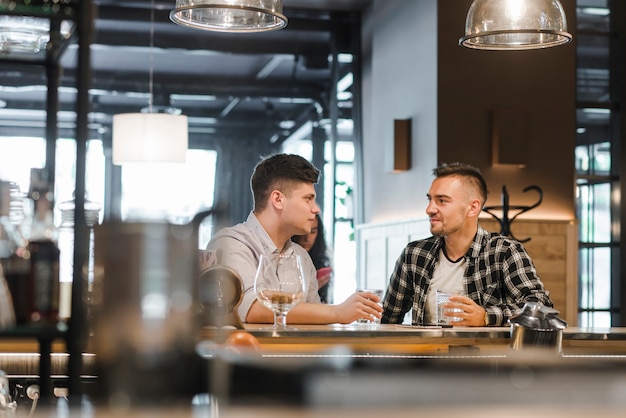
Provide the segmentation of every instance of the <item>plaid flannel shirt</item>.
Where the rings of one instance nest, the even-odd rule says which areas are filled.
[[[505,326],[509,318],[520,311],[526,302],[539,302],[550,307],[554,306],[549,296],[536,272],[533,262],[520,242],[499,234],[487,232],[479,226],[477,233],[465,256],[467,264],[463,279],[463,285],[466,295],[487,311],[489,325]],[[444,240],[433,236],[426,239],[415,241],[408,244],[396,262],[384,300],[382,323],[402,323],[406,313],[412,308],[412,323],[423,324],[426,297]]]

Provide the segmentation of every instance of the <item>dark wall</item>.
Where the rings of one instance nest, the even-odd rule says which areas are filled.
[[[544,203],[524,217],[552,219],[573,219],[575,215],[574,153],[575,139],[575,41],[565,45],[538,50],[522,51],[479,51],[458,46],[458,38],[463,35],[465,17],[472,0],[457,0],[454,8],[446,1],[439,1],[438,22],[438,162],[462,161],[478,166],[484,174],[490,189],[489,205],[500,205],[501,187],[506,184],[512,205],[533,203],[538,195],[521,192],[527,185],[539,185],[544,191]],[[494,110],[502,113],[503,136],[500,147],[512,147],[512,153],[525,163],[525,167],[492,164],[492,129]],[[573,33],[575,26],[575,0],[562,0],[567,15],[569,32]]]

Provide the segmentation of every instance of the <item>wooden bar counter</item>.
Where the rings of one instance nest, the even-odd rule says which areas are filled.
[[[348,356],[365,358],[370,357],[393,357],[402,358],[472,356],[478,357],[487,355],[506,356],[509,351],[510,327],[458,327],[448,328],[401,325],[368,325],[360,324],[338,325],[298,325],[287,331],[276,332],[269,330],[270,324],[245,324],[245,331],[254,336],[260,344],[263,357],[336,357]],[[626,328],[568,328],[564,330],[562,348],[563,356],[583,356],[606,357],[626,361]],[[28,339],[0,338],[0,370],[4,370],[11,375],[36,377],[39,366],[39,356],[36,342]],[[199,346],[211,347],[222,346],[230,334],[238,330],[227,328],[205,328],[200,332]],[[52,349],[51,374],[61,378],[67,371],[67,355],[64,351],[64,344],[54,342]],[[92,371],[95,358],[94,354],[84,353],[84,358],[87,374]]]
[[[215,387],[224,387],[222,396],[235,404],[280,400],[287,403],[300,403],[320,408],[341,406],[347,409],[365,405],[402,407],[408,405],[423,408],[433,405],[460,405],[477,407],[504,405],[512,409],[504,416],[519,416],[519,407],[531,404],[570,406],[574,404],[597,405],[614,405],[613,393],[620,388],[626,364],[626,328],[595,329],[567,328],[563,334],[562,354],[542,349],[514,350],[509,347],[510,327],[460,327],[446,328],[393,325],[294,325],[292,330],[275,332],[267,329],[268,325],[245,324],[245,331],[255,337],[260,345],[260,352],[241,352],[242,356],[224,354],[232,347],[224,343],[234,330],[203,329],[203,346],[210,357],[212,349],[216,360]]]
[[[449,328],[402,325],[374,325],[360,324],[338,325],[293,325],[290,330],[277,332],[270,330],[271,325],[245,324],[245,331],[256,337],[260,344],[263,354],[291,354],[295,355],[324,353],[342,346],[355,355],[448,355],[454,354],[501,352],[509,348],[510,327],[455,327]],[[626,328],[568,328],[564,330],[562,347],[564,355],[626,355]],[[204,328],[201,334],[203,340],[221,343],[235,330]]]
[[[545,357],[516,352],[509,347],[510,331],[508,327],[448,328],[395,325],[297,325],[291,330],[276,332],[269,330],[269,325],[246,324],[244,331],[255,337],[260,345],[260,352],[231,352],[225,343],[229,336],[240,330],[225,328],[203,328],[199,336],[198,352],[211,358],[205,371],[211,391],[220,401],[219,417],[258,416],[390,416],[447,416],[463,414],[470,416],[526,416],[528,411],[541,411],[544,415],[570,417],[589,416],[590,411],[607,416],[620,416],[626,406],[623,378],[626,367],[626,328],[587,329],[567,328],[563,336],[563,356],[550,355]],[[176,413],[150,410],[144,415],[139,411],[99,411],[94,417],[167,416],[195,416],[188,405]],[[0,367],[16,364],[9,353],[3,352],[0,338]],[[36,373],[36,353],[21,353],[33,361],[28,376]],[[63,357],[59,354],[59,365],[53,360],[53,370],[64,370]],[[19,371],[12,369],[10,375],[19,376]],[[164,396],[170,388],[166,381]]]

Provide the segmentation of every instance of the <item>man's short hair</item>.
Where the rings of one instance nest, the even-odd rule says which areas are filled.
[[[301,156],[293,154],[276,154],[264,159],[256,165],[250,183],[254,201],[254,211],[264,210],[270,194],[274,190],[279,190],[287,195],[290,191],[290,188],[299,183],[310,183],[315,184],[319,181],[320,172],[316,167],[307,160]]]
[[[467,164],[455,162],[456,163],[443,164],[433,170],[433,174],[438,178],[442,177],[455,176],[463,177],[473,184],[480,194],[482,205],[484,205],[487,199],[488,190],[486,182],[483,177],[478,168]]]

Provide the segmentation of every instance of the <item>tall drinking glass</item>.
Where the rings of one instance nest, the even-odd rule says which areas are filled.
[[[256,275],[254,288],[258,301],[274,313],[274,323],[273,330],[287,330],[286,319],[287,314],[292,308],[305,299],[307,282],[304,273],[300,256],[293,254],[273,254],[271,255],[261,255]]]

